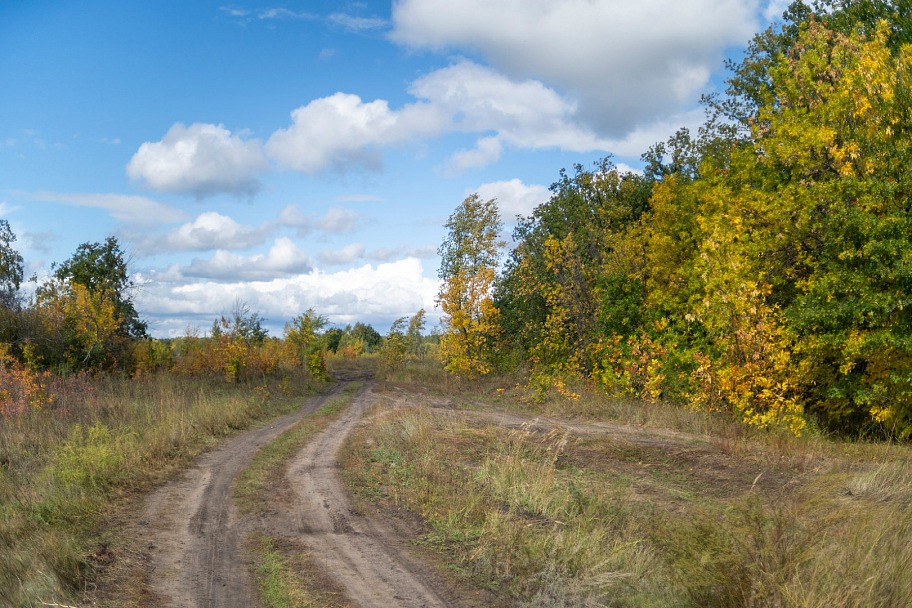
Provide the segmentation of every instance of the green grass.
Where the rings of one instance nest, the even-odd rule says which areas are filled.
[[[438,551],[443,564],[472,583],[500,593],[502,605],[528,606],[733,607],[848,607],[912,605],[912,449],[904,445],[833,441],[819,436],[797,438],[777,433],[746,430],[726,418],[688,412],[677,416],[668,405],[613,400],[575,387],[579,400],[563,399],[563,418],[571,422],[604,419],[635,427],[629,431],[580,436],[554,431],[500,428],[473,414],[491,408],[560,416],[562,400],[553,394],[537,400],[501,379],[487,379],[477,384],[440,382],[436,376],[413,369],[386,392],[393,402],[353,436],[346,451],[345,478],[360,498],[391,508],[407,508],[424,519],[430,531],[419,540]],[[439,403],[442,396],[457,406],[457,412],[420,407],[421,403]]]
[[[137,497],[228,434],[299,407],[302,397],[314,394],[321,386],[292,371],[280,378],[267,379],[265,384],[235,384],[163,374],[139,380],[120,378],[71,378],[55,404],[0,421],[0,606],[25,607],[95,601],[91,591],[106,545],[115,541],[107,527],[111,517]]]
[[[321,605],[301,584],[298,578],[293,574],[291,565],[283,553],[276,549],[274,540],[265,536],[258,540],[257,552],[260,557],[259,563],[256,568],[256,572],[263,608],[314,608]]]

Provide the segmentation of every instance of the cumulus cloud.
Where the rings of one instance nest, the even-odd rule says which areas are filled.
[[[219,249],[226,250],[241,250],[262,244],[274,228],[269,222],[259,226],[250,226],[240,224],[230,217],[211,210],[201,214],[192,221],[185,223],[165,234],[136,239],[137,250],[145,254],[180,251],[202,251]]]
[[[382,148],[452,132],[479,133],[475,149],[458,152],[450,161],[450,168],[456,170],[486,165],[498,159],[505,144],[528,149],[556,148],[573,151],[605,150],[610,143],[576,121],[576,104],[536,80],[514,80],[465,59],[452,65],[430,73],[414,81],[408,90],[417,100],[398,109],[391,109],[387,101],[382,99],[366,102],[357,95],[342,93],[314,100],[292,111],[292,125],[277,131],[267,141],[266,150],[281,168],[313,173],[328,168],[340,171],[382,168]]]
[[[757,0],[645,0],[633,3],[623,0],[506,0],[502,2],[431,0],[400,0],[393,3],[391,39],[410,48],[442,51],[471,49],[480,53],[495,69],[515,79],[536,79],[565,92],[580,102],[580,115],[606,135],[622,138],[631,128],[690,106],[708,82],[710,72],[720,67],[725,47],[745,41],[756,29]]]
[[[176,122],[160,141],[143,143],[127,165],[127,173],[130,178],[154,190],[162,192],[188,194],[201,198],[221,193],[250,196],[258,192],[261,186],[257,176],[268,168],[268,163],[263,155],[259,141],[245,139],[232,133],[222,125],[195,123],[189,126]]]
[[[437,256],[437,246],[429,246],[408,247],[380,248],[368,251],[364,255],[365,258],[375,261],[389,261],[406,257],[410,258],[427,259]]]
[[[150,225],[180,221],[186,218],[187,214],[180,210],[141,196],[113,194],[92,194],[45,192],[19,192],[15,194],[36,202],[62,204],[79,207],[85,207],[101,209],[107,212],[116,220],[130,224]]]
[[[185,269],[181,270],[181,275],[185,277],[208,279],[218,281],[260,281],[306,273],[312,271],[312,263],[308,255],[297,247],[291,239],[283,237],[276,240],[269,252],[245,256],[218,249],[210,259],[194,259]]]
[[[359,96],[340,92],[331,96],[317,99],[291,112],[293,125],[277,131],[267,140],[266,149],[271,158],[277,161],[280,168],[312,173],[328,168],[343,172],[353,169],[379,169],[382,165],[380,147],[399,143],[418,136],[439,134],[446,119],[436,114],[434,109],[425,104],[412,104],[396,112],[390,109],[387,101],[380,99],[365,103]]]
[[[323,217],[318,220],[315,224],[319,229],[325,232],[337,234],[341,234],[348,233],[354,230],[363,217],[363,215],[353,210],[339,207],[334,207],[327,210]]]
[[[294,228],[299,236],[304,236],[315,230],[336,234],[348,233],[354,230],[363,218],[363,214],[347,208],[339,207],[332,207],[327,210],[322,217],[318,218],[304,213],[297,204],[291,204],[280,210],[276,224],[279,227]]]
[[[361,244],[356,243],[345,246],[341,249],[335,250],[329,250],[323,251],[318,254],[318,260],[324,264],[334,266],[346,264],[350,264],[355,261],[363,257],[365,252],[365,247]]]
[[[421,261],[412,257],[389,263],[363,266],[336,272],[313,270],[307,273],[267,280],[201,281],[178,283],[157,280],[148,282],[137,298],[137,307],[152,319],[160,321],[151,328],[158,335],[165,329],[173,335],[180,335],[189,324],[207,323],[225,311],[226,304],[239,299],[280,327],[283,322],[312,307],[335,323],[350,323],[360,320],[390,322],[396,318],[413,314],[422,307],[433,312],[438,283],[425,277]]]
[[[506,181],[499,181],[482,184],[475,190],[483,200],[496,199],[503,220],[508,223],[512,222],[517,215],[529,216],[537,206],[549,200],[550,192],[546,186],[537,184],[527,185],[517,178]]]

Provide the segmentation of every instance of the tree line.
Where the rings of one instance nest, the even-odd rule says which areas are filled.
[[[495,202],[469,196],[451,217],[441,255],[439,300],[445,317],[440,349],[448,371],[468,377],[527,362],[533,373],[545,378],[581,377],[611,393],[670,400],[737,415],[748,425],[786,427],[798,434],[810,424],[828,431],[856,434],[876,433],[905,438],[912,434],[912,98],[912,1],[822,0],[811,5],[794,1],[780,21],[753,38],[741,62],[730,62],[726,93],[703,98],[708,118],[696,134],[684,129],[643,153],[643,173],[620,171],[609,158],[559,174],[548,201],[518,221],[512,237],[515,243],[498,275],[501,224]]]

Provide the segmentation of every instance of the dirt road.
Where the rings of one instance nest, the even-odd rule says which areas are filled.
[[[368,607],[432,608],[459,605],[458,600],[438,583],[428,569],[399,549],[395,532],[379,521],[352,513],[350,502],[338,474],[337,453],[348,435],[361,418],[371,399],[370,384],[357,395],[348,411],[309,443],[290,463],[286,476],[299,499],[298,514],[298,528],[304,543],[309,547],[314,558],[345,590],[348,597],[357,605]]]
[[[259,604],[251,572],[253,565],[245,550],[244,539],[254,526],[267,526],[270,534],[282,536],[307,549],[313,562],[319,565],[352,604],[365,607],[382,606],[425,607],[459,606],[458,595],[448,592],[426,565],[408,556],[402,539],[381,522],[351,513],[350,503],[337,472],[336,452],[351,429],[356,425],[371,401],[369,381],[340,418],[313,439],[289,464],[286,480],[293,500],[279,502],[268,521],[250,521],[240,517],[233,500],[232,488],[235,480],[261,448],[306,415],[314,411],[346,384],[341,383],[328,395],[311,399],[301,410],[264,426],[238,435],[198,459],[186,473],[149,496],[134,534],[144,556],[143,584],[147,591],[143,604],[163,607],[198,608],[250,608]]]
[[[278,419],[263,427],[242,433],[200,457],[182,477],[166,485],[148,497],[140,522],[143,545],[148,551],[149,570],[146,583],[161,606],[211,608],[246,608],[257,605],[256,595],[249,572],[251,564],[244,554],[243,542],[250,523],[238,517],[232,494],[233,483],[259,449],[303,417],[319,408],[335,390],[328,394],[311,399],[299,411]]]

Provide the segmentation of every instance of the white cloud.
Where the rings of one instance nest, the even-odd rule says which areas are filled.
[[[388,24],[387,20],[377,17],[362,17],[354,16],[343,13],[332,13],[327,18],[330,23],[340,26],[353,31],[361,31],[378,29],[386,27]]]
[[[301,211],[300,206],[296,204],[291,204],[279,211],[277,224],[278,227],[295,228],[299,236],[305,236],[315,229],[334,234],[341,234],[348,233],[354,230],[363,218],[363,214],[347,208],[339,207],[330,207],[320,219],[307,215]]]
[[[187,214],[180,210],[141,196],[113,194],[89,194],[46,192],[19,192],[18,195],[36,202],[63,204],[73,206],[95,208],[104,210],[117,220],[127,223],[148,225],[175,222],[186,218]]]
[[[160,192],[191,194],[199,198],[221,193],[240,195],[253,195],[261,188],[257,176],[269,168],[257,140],[246,140],[232,133],[222,125],[195,123],[188,127],[176,122],[159,142],[147,142],[141,145],[127,166],[127,173],[130,178]]]
[[[362,258],[365,252],[365,246],[357,243],[348,245],[338,250],[329,250],[323,251],[318,254],[319,261],[327,265],[334,266],[346,264],[350,264],[356,260]]]
[[[337,234],[341,234],[351,232],[355,228],[362,218],[362,214],[347,208],[334,207],[327,210],[324,216],[315,223],[316,227],[325,232]]]
[[[424,276],[422,264],[418,259],[408,258],[385,264],[371,265],[331,273],[315,270],[308,273],[259,281],[169,283],[158,279],[148,282],[137,298],[137,308],[152,319],[162,319],[161,326],[174,334],[180,334],[188,326],[202,322],[207,325],[236,300],[244,301],[279,328],[287,320],[312,307],[335,323],[350,323],[360,320],[381,320],[387,323],[398,317],[411,315],[421,308],[433,312],[438,283]],[[157,333],[161,331],[154,324],[152,330]]]
[[[393,40],[412,48],[445,51],[472,49],[482,54],[495,69],[517,79],[537,79],[580,100],[580,115],[604,134],[620,138],[634,127],[689,107],[707,83],[710,72],[721,67],[725,47],[745,42],[757,28],[758,0],[644,0],[632,3],[626,0],[506,0],[498,2],[483,0],[400,0],[392,4]]]
[[[387,101],[380,99],[365,103],[359,96],[340,92],[331,96],[317,99],[292,111],[292,126],[276,131],[267,141],[266,150],[281,168],[311,173],[327,168],[343,172],[353,169],[379,169],[382,165],[382,157],[377,147],[393,145],[417,136],[435,135],[443,131],[444,118],[435,114],[433,109],[424,104],[414,104],[397,111],[390,110]]]
[[[219,249],[211,258],[205,260],[195,259],[184,269],[180,271],[183,277],[201,278],[222,281],[261,281],[310,272],[312,268],[312,263],[308,255],[302,251],[289,238],[283,237],[276,240],[268,252],[249,256],[243,256]]]
[[[537,206],[549,200],[551,191],[545,186],[536,184],[526,185],[520,180],[515,178],[510,180],[493,182],[480,185],[475,191],[483,200],[496,199],[501,216],[505,223],[512,223],[517,215],[529,216]]]
[[[771,0],[764,10],[763,14],[765,19],[768,21],[773,21],[781,19],[782,15],[792,2],[794,0]]]
[[[188,222],[164,234],[135,239],[137,250],[145,254],[152,254],[161,252],[221,250],[240,250],[249,248],[263,243],[274,228],[269,222],[259,226],[248,226],[240,224],[230,217],[213,211],[200,214],[192,222]]]
[[[515,81],[466,59],[430,73],[413,82],[408,91],[418,100],[395,110],[383,99],[365,102],[357,95],[342,93],[314,100],[292,111],[292,125],[277,131],[267,141],[266,150],[281,168],[313,173],[329,168],[339,171],[382,168],[382,148],[453,132],[479,133],[476,149],[458,152],[449,163],[450,168],[456,170],[485,165],[498,159],[504,144],[529,149],[555,148],[574,151],[607,150],[608,142],[576,122],[576,105],[539,81],[531,80]]]
[[[482,167],[497,161],[500,157],[503,147],[499,138],[495,137],[485,137],[477,139],[476,146],[474,149],[458,151],[452,155],[447,164],[447,173],[458,173],[471,168]]]
[[[411,258],[426,259],[434,258],[437,254],[437,247],[428,245],[419,247],[405,247],[383,248],[368,251],[363,255],[367,259],[384,262],[405,257]]]

